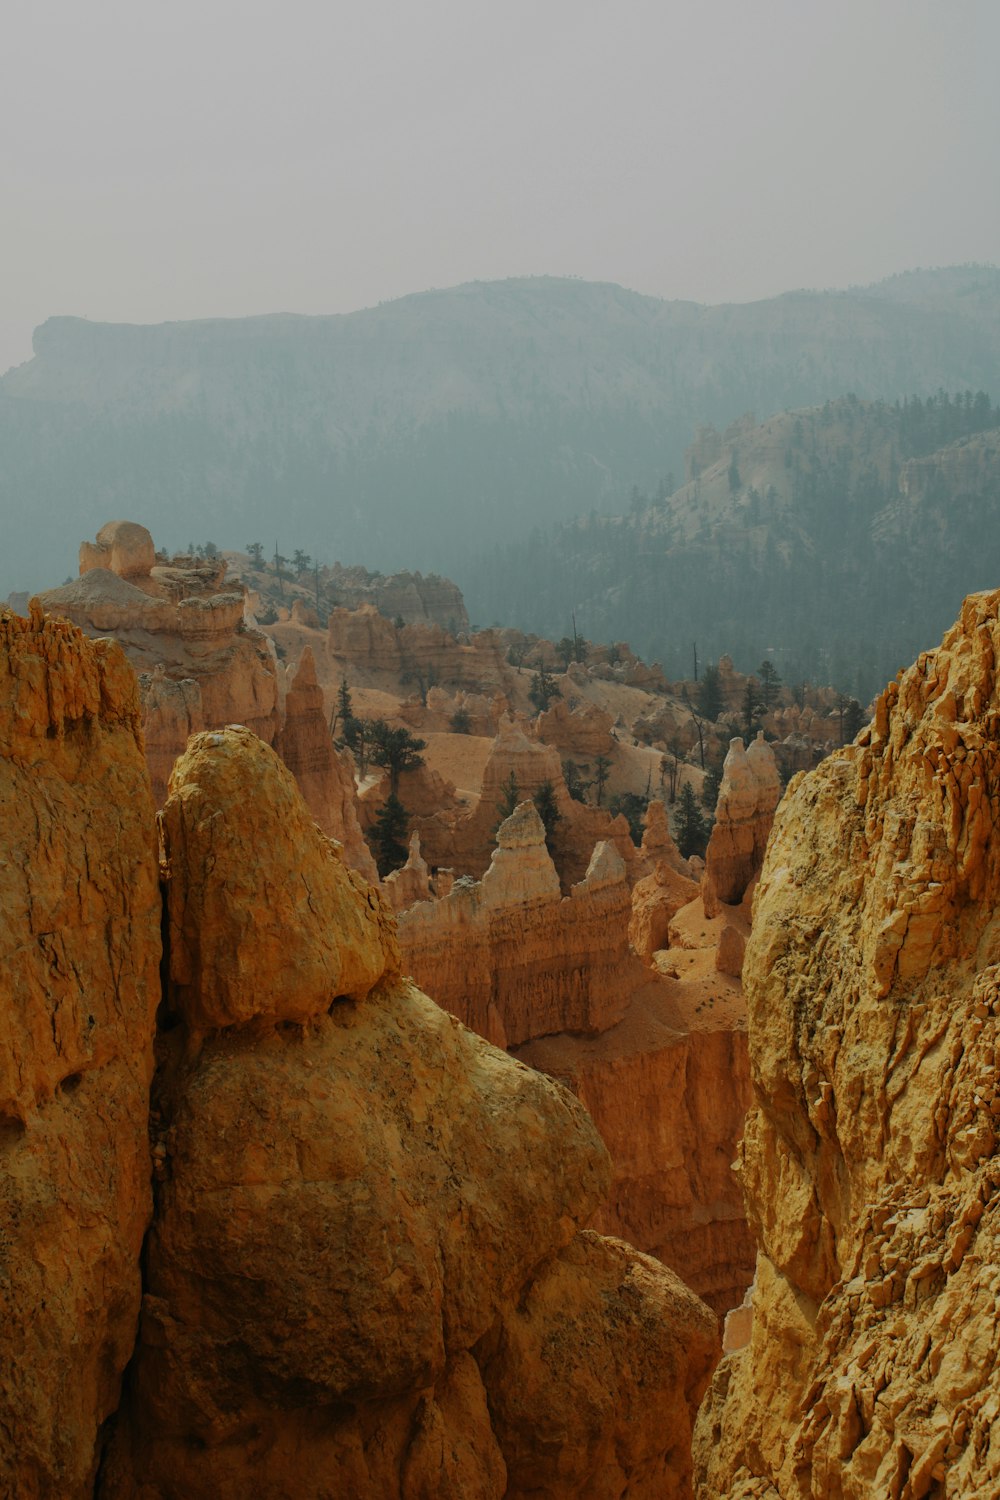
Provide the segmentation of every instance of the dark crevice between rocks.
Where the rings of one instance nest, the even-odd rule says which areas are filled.
[[[139,1255],[140,1294],[139,1311],[131,1353],[122,1374],[118,1406],[104,1421],[98,1430],[95,1446],[97,1458],[93,1489],[93,1500],[99,1500],[111,1444],[121,1415],[131,1406],[135,1380],[135,1362],[140,1341],[143,1304],[149,1288],[148,1263],[150,1236],[157,1217],[161,1183],[166,1175],[166,1159],[162,1152],[162,1138],[165,1128],[160,1102],[162,1075],[174,1049],[162,1043],[163,1035],[176,1029],[179,1018],[169,1004],[169,929],[167,903],[167,876],[161,862],[160,896],[161,900],[161,956],[159,970],[160,995],[156,1011],[154,1042],[155,1066],[151,1082],[147,1122],[150,1157],[151,1212]]]

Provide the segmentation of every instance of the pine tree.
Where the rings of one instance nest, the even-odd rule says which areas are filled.
[[[553,676],[543,664],[538,668],[533,676],[528,695],[530,700],[539,712],[544,712],[548,710],[551,700],[559,694]]]
[[[512,815],[520,800],[518,780],[515,773],[512,769],[509,776],[501,785],[501,800],[496,804],[500,822]]]
[[[545,781],[535,793],[533,800],[540,819],[544,827],[547,840],[554,831],[556,826],[562,817],[557,804],[553,784],[549,781]]]
[[[699,688],[698,699],[698,707],[702,717],[713,722],[718,719],[723,707],[719,671],[717,665],[709,665],[705,667]]]
[[[611,767],[611,760],[606,755],[597,755],[594,764],[594,774],[595,800],[598,807],[602,806],[603,793]]]
[[[765,659],[758,668],[760,679],[760,697],[765,710],[769,710],[776,699],[782,680],[770,660]]]
[[[714,814],[718,799],[721,782],[721,772],[717,766],[711,766],[708,770],[703,782],[701,798],[703,804],[710,814]]]
[[[390,794],[375,820],[370,835],[370,840],[380,877],[384,878],[390,872],[405,863],[408,855],[407,841],[409,818],[406,809],[394,794]]]
[[[685,782],[679,794],[674,819],[674,833],[679,851],[684,858],[704,854],[707,841],[707,826],[691,784]]]
[[[400,773],[423,765],[423,758],[419,752],[426,748],[426,742],[413,736],[406,728],[392,728],[383,719],[375,719],[369,727],[371,746],[369,758],[371,762],[390,771],[390,792],[393,797],[398,795]]]

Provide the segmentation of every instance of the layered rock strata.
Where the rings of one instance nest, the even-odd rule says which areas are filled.
[[[791,786],[778,811],[758,891],[745,964],[754,1099],[742,1153],[742,1174],[759,1247],[750,1344],[723,1361],[701,1420],[698,1455],[702,1494],[748,1497],[993,1497],[1000,1491],[997,1289],[1000,1284],[1000,846],[996,789],[1000,779],[1000,593],[971,596],[939,649],[924,654],[877,700],[874,721],[855,741]]]
[[[72,624],[0,613],[0,1326],[0,1493],[24,1500],[64,1500],[93,1493],[100,1428],[117,1406],[121,1378],[135,1338],[141,1290],[140,1251],[152,1208],[147,1127],[155,1013],[159,999],[160,907],[153,805],[143,758],[136,682],[119,647],[107,640],[89,642]]]
[[[158,563],[149,532],[131,522],[110,522],[99,531],[96,543],[82,544],[79,580],[38,596],[44,609],[73,621],[90,637],[111,634],[120,642],[141,680],[146,751],[155,800],[162,804],[171,767],[191,733],[232,722],[244,723],[269,744],[275,742],[279,728],[278,693],[273,652],[266,637],[246,622],[243,587],[225,585],[225,563],[219,559],[176,558],[172,564]]]
[[[401,913],[398,926],[404,966],[442,1005],[497,1045],[514,1047],[519,1058],[567,1083],[586,1104],[612,1156],[614,1182],[596,1223],[662,1258],[721,1313],[740,1300],[751,1277],[752,1251],[738,1183],[730,1170],[749,1093],[741,991],[737,980],[717,972],[715,943],[728,917],[706,923],[695,883],[660,862],[666,890],[644,888],[637,915],[624,864],[613,845],[598,843],[585,878],[564,897],[536,809],[526,801],[501,826],[491,864],[480,883],[461,878],[443,900],[422,902]],[[650,935],[655,910],[657,936],[688,945],[669,975],[649,968],[638,959],[626,939],[632,922]],[[693,913],[680,932],[663,931],[682,906]]]
[[[546,846],[545,831],[533,804],[528,800],[500,825],[491,862],[481,881],[459,880],[444,899],[416,904],[399,915],[399,934],[407,971],[459,1019],[500,1046],[514,1046],[536,1036],[563,1031],[598,1032],[620,1019],[630,993],[645,981],[645,972],[628,950],[625,940],[631,904],[624,863],[611,844],[597,844],[585,879],[562,898],[558,873]]]
[[[338,679],[345,674],[357,685],[393,690],[411,685],[425,694],[433,686],[477,692],[510,692],[515,675],[506,660],[503,644],[497,631],[480,631],[466,645],[439,624],[417,622],[399,627],[369,603],[354,609],[335,608],[328,619],[327,656]]]
[[[352,610],[369,603],[390,620],[402,619],[406,624],[427,623],[437,625],[454,636],[468,631],[469,621],[462,593],[451,580],[433,574],[425,576],[418,572],[402,572],[390,575],[374,574],[359,566],[345,567],[337,563],[324,574],[324,589],[332,598],[335,606]]]

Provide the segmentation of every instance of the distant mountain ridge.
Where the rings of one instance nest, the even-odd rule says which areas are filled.
[[[490,618],[501,606],[537,633],[552,633],[574,615],[581,632],[596,640],[627,639],[648,660],[659,659],[670,675],[688,675],[694,642],[704,663],[728,651],[745,672],[770,657],[786,680],[830,682],[866,700],[945,627],[967,593],[995,586],[1000,578],[1000,542],[996,522],[1000,490],[1000,411],[982,391],[890,404],[848,398],[774,416],[760,424],[739,420],[723,432],[701,428],[687,455],[688,481],[669,496],[637,497],[625,515],[587,517],[512,544],[472,574],[470,592]]]
[[[711,307],[655,299],[611,285],[548,277],[470,284],[332,318],[284,315],[139,327],[52,318],[35,333],[35,358],[0,380],[0,503],[8,520],[0,589],[36,586],[72,564],[71,540],[91,533],[112,513],[132,515],[175,546],[206,539],[238,547],[253,539],[386,570],[407,566],[457,575],[483,552],[532,528],[587,512],[620,510],[634,485],[647,491],[680,469],[692,430],[707,422],[724,426],[749,409],[761,416],[854,391],[862,398],[997,387],[1000,361],[1000,270],[961,267],[899,276],[870,288],[840,292],[797,292],[754,304]]]

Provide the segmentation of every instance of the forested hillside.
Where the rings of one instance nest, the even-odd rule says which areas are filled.
[[[595,640],[627,639],[648,659],[660,659],[669,674],[690,671],[692,642],[704,661],[728,651],[746,671],[768,656],[788,680],[830,681],[865,700],[953,620],[964,594],[1000,582],[1000,540],[995,523],[1000,495],[1000,413],[984,392],[865,403],[855,397],[778,415],[760,425],[738,421],[725,432],[701,431],[688,453],[689,481],[670,496],[634,496],[630,511],[615,518],[595,515],[509,545],[465,580],[473,614],[511,616],[539,633],[560,634],[574,613],[579,630]]]
[[[850,292],[799,292],[756,304],[708,307],[648,298],[612,285],[546,278],[481,283],[417,295],[344,317],[273,317],[136,327],[54,318],[36,332],[36,357],[0,380],[0,502],[6,522],[0,591],[38,586],[75,569],[75,543],[116,513],[146,523],[170,548],[210,537],[222,545],[243,546],[249,539],[387,570],[402,567],[481,577],[471,562],[530,535],[532,527],[626,509],[633,489],[653,495],[677,488],[692,430],[709,422],[722,428],[750,409],[761,419],[784,408],[817,404],[851,389],[865,399],[994,387],[1000,351],[1000,271],[972,267],[908,275]],[[471,606],[519,624],[502,576],[495,607],[472,589]],[[671,589],[716,590],[711,573],[700,580],[679,577]]]

